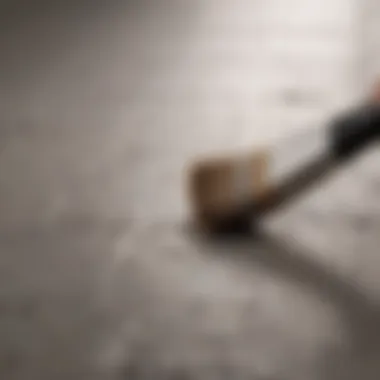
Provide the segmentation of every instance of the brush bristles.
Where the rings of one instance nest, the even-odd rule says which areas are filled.
[[[259,202],[268,195],[269,188],[266,181],[268,164],[268,156],[266,152],[261,152],[250,155],[235,157],[224,157],[217,159],[203,160],[198,162],[191,168],[189,181],[189,194],[195,220],[198,225],[209,230],[217,228],[221,225],[237,224],[234,221],[241,219],[241,215],[246,213],[244,206],[255,202]]]

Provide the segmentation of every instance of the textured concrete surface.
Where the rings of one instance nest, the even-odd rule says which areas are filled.
[[[31,7],[30,13],[11,9],[2,15],[0,92],[0,378],[8,380],[113,379],[260,379],[299,380],[379,379],[379,309],[380,179],[378,171],[379,153],[375,147],[291,207],[265,221],[261,239],[219,244],[199,240],[185,229],[187,209],[183,191],[183,172],[188,162],[198,154],[252,147],[275,142],[291,133],[321,122],[337,109],[350,103],[371,73],[361,40],[367,32],[362,2],[335,0],[146,1],[69,3]]]

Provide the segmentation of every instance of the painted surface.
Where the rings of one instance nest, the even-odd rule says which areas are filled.
[[[292,133],[322,123],[333,111],[350,103],[362,85],[360,67],[373,61],[366,59],[360,41],[365,23],[363,2],[287,0],[147,1],[80,3],[37,11],[32,19],[22,15],[5,25],[0,38],[1,57],[0,68],[0,377],[9,380],[54,379],[163,378],[320,380],[379,379],[378,291],[380,218],[378,153],[375,148],[319,188],[265,223],[268,240],[213,245],[195,240],[185,229],[187,207],[183,193],[183,172],[188,161],[199,154],[244,149],[278,141]]]

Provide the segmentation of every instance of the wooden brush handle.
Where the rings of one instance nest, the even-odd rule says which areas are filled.
[[[313,145],[305,143],[306,150],[309,150],[309,155],[306,160],[300,161],[302,166],[297,168],[293,161],[292,170],[280,181],[276,181],[275,189],[272,190],[272,196],[268,202],[263,202],[256,204],[255,208],[256,214],[263,214],[274,209],[295,197],[299,194],[308,189],[315,183],[324,178],[329,174],[338,166],[354,156],[358,152],[380,136],[380,107],[376,104],[371,103],[359,108],[347,114],[342,115],[337,118],[323,131],[324,137],[322,140],[320,134],[312,136],[309,132],[308,137]],[[306,157],[306,152],[304,152],[304,157]]]

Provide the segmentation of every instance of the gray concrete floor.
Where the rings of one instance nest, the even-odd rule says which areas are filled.
[[[33,17],[14,8],[2,17],[0,82],[0,378],[5,380],[116,379],[262,379],[297,380],[378,379],[380,374],[379,301],[380,192],[379,155],[376,147],[288,209],[264,222],[265,234],[261,239],[221,244],[201,241],[186,230],[187,207],[183,189],[184,172],[188,162],[199,154],[252,148],[267,143],[275,143],[283,137],[322,121],[338,108],[350,103],[370,74],[361,43],[364,26],[360,2],[338,0],[320,1],[281,0],[145,1],[52,4],[31,8]]]

